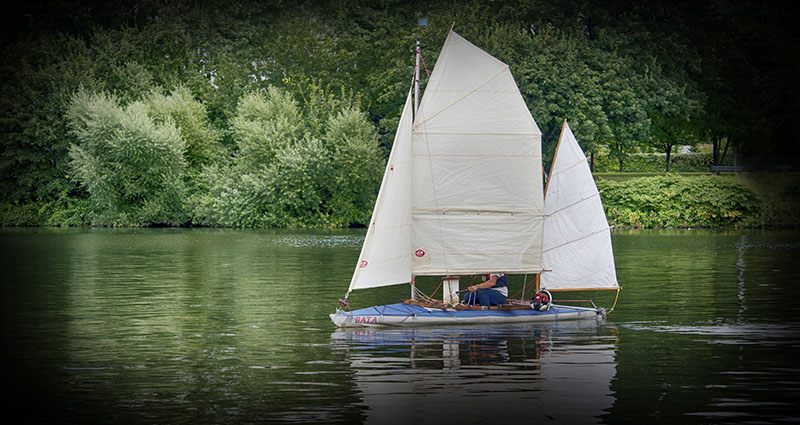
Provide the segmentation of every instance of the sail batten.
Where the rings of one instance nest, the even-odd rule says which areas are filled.
[[[551,178],[563,173],[565,173],[574,167],[577,167],[586,164],[586,159],[585,157],[581,157],[581,158],[571,164],[567,165],[565,165],[558,170],[556,170],[552,171],[556,174],[551,175]]]
[[[469,131],[449,130],[447,131],[441,130],[439,131],[425,131],[426,134],[447,135],[447,134],[458,135],[485,135],[492,136],[490,135],[503,136],[513,136],[530,137],[541,136],[541,134],[536,132],[530,133],[519,133],[496,131]],[[414,134],[421,133],[423,132],[415,130]]]
[[[415,122],[414,126],[419,127],[424,126],[426,122],[434,118],[467,97],[479,91],[484,86],[488,84],[493,80],[501,76],[503,72],[508,70],[507,67],[501,69],[495,74],[485,80],[466,92],[452,90],[451,93],[462,94],[453,100],[448,104],[441,107],[438,111],[434,112]],[[501,94],[503,93],[495,92]],[[514,92],[509,92],[509,94]]]
[[[567,245],[579,243],[586,239],[598,234],[604,233],[610,230],[610,227],[609,227],[593,231],[593,232],[579,236],[573,239],[569,240],[563,242],[558,245],[552,246],[543,246],[543,253],[547,253]]]
[[[549,212],[548,216],[553,216],[563,211],[569,211],[573,207],[580,203],[593,199],[595,197],[599,197],[599,191],[598,193],[592,194],[588,196],[581,198],[575,201],[571,204],[567,205],[555,210]]]
[[[524,210],[511,210],[489,209],[461,208],[448,208],[430,209],[414,208],[413,213],[419,216],[423,215],[442,214],[461,214],[488,215],[492,214],[497,215],[520,215],[524,214],[533,215],[537,215],[530,211]]]

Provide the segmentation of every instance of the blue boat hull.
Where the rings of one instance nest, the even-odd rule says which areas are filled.
[[[412,326],[462,324],[477,324],[531,322],[548,322],[568,320],[603,320],[605,316],[605,309],[554,305],[549,310],[541,311],[530,309],[484,310],[463,310],[432,308],[400,303],[377,306],[351,311],[339,311],[329,316],[337,327]]]

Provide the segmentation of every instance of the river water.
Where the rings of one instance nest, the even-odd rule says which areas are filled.
[[[347,287],[363,238],[364,231],[248,231],[197,229],[1,229],[0,233],[3,331],[3,377],[7,418],[18,414],[27,422],[128,424],[201,423],[501,423],[512,418],[532,423],[798,423],[800,392],[800,233],[783,231],[703,231],[695,230],[617,231],[612,234],[619,279],[623,287],[616,309],[604,323],[569,323],[344,331],[335,330],[328,317]],[[393,302],[408,295],[407,285],[352,293],[354,308]],[[609,307],[613,293],[592,293],[594,301]],[[522,276],[512,277],[512,293],[521,286]]]

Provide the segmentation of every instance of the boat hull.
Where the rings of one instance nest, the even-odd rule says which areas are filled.
[[[333,323],[339,328],[360,327],[449,325],[536,322],[549,322],[573,320],[604,320],[606,312],[602,309],[556,305],[552,305],[550,309],[545,311],[539,311],[531,309],[485,310],[464,310],[432,308],[399,303],[349,311],[338,311],[330,316]]]

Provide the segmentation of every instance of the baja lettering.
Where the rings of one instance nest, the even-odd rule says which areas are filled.
[[[378,317],[374,316],[355,316],[354,319],[355,323],[362,324],[377,324],[378,322]]]

